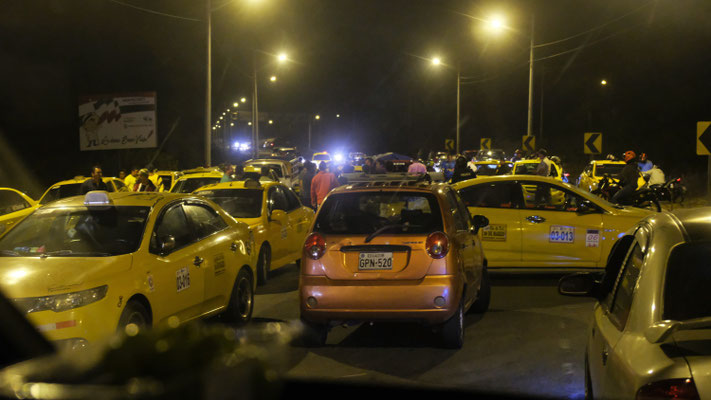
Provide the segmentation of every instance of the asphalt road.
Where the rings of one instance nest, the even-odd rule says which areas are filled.
[[[563,297],[557,293],[557,280],[561,275],[493,275],[492,300],[489,311],[482,315],[471,314],[465,317],[465,344],[461,350],[439,349],[438,337],[429,329],[413,324],[381,323],[332,328],[325,347],[309,349],[293,345],[285,346],[281,352],[283,370],[289,378],[355,383],[419,386],[562,398],[583,398],[583,354],[593,303],[591,299]],[[295,264],[273,271],[267,284],[257,290],[252,325],[294,326],[299,317],[298,302],[298,274]]]

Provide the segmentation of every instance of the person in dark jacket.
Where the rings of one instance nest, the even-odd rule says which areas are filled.
[[[299,177],[300,183],[300,194],[301,200],[304,205],[311,206],[311,183],[316,173],[316,165],[310,161],[306,161],[303,169],[300,173]]]
[[[109,190],[107,184],[103,180],[102,170],[100,166],[97,165],[92,168],[91,178],[84,181],[81,185],[81,190],[82,194],[86,194],[90,191],[100,190],[107,191]]]
[[[470,169],[467,165],[467,161],[462,155],[456,159],[453,174],[452,173],[451,183],[455,183],[461,181],[476,178],[476,173]]]
[[[639,175],[638,168],[637,157],[635,152],[630,150],[625,152],[623,156],[626,164],[620,174],[620,183],[621,189],[613,195],[612,200],[613,203],[624,204],[629,203],[629,201],[634,194],[637,188],[637,183]]]

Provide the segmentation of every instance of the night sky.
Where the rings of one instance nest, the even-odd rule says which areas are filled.
[[[526,131],[528,91],[528,56],[531,16],[535,19],[534,41],[536,46],[534,69],[534,130],[539,144],[563,159],[565,167],[576,175],[589,157],[583,154],[583,132],[603,132],[603,155],[631,149],[645,152],[669,174],[704,175],[707,158],[695,155],[696,121],[711,120],[711,26],[711,1],[673,0],[551,0],[527,1],[324,0],[213,0],[212,27],[213,121],[243,95],[250,100],[254,54],[258,56],[259,108],[276,122],[261,128],[261,137],[281,137],[302,148],[306,145],[307,119],[318,113],[322,118],[312,126],[314,150],[341,149],[371,153],[393,151],[415,155],[418,151],[443,150],[445,138],[454,138],[456,122],[456,64],[462,68],[461,122],[462,149],[478,148],[479,138],[486,137],[511,154]],[[143,166],[155,155],[156,149],[80,152],[77,104],[80,95],[156,91],[158,143],[175,127],[154,165],[160,168],[189,168],[203,163],[203,138],[205,79],[205,3],[201,0],[2,0],[0,18],[0,186],[17,187],[37,197],[53,182],[87,172],[93,163],[101,163],[107,176],[134,165]],[[497,13],[503,15],[510,30],[498,35],[485,34],[478,19]],[[237,122],[230,139],[249,138],[245,122]],[[213,164],[233,159],[231,154],[214,149]],[[287,51],[291,62],[278,66],[272,54]],[[436,55],[452,68],[434,68],[427,60]],[[276,84],[268,81],[271,74],[279,76]]]

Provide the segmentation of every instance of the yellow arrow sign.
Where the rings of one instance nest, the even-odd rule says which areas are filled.
[[[602,151],[602,133],[598,132],[585,132],[584,135],[584,154],[600,154]]]
[[[535,151],[535,136],[530,135],[526,135],[522,137],[522,150],[525,152],[531,152]]]
[[[445,150],[449,151],[453,151],[454,149],[454,139],[445,139]]]
[[[711,121],[698,121],[697,124],[697,155],[711,155],[711,128]]]
[[[485,150],[490,150],[491,148],[491,138],[481,138],[480,141],[480,149]]]

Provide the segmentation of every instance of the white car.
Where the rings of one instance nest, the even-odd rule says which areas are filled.
[[[561,294],[575,296],[590,296],[597,299],[585,354],[585,378],[586,398],[688,399],[711,398],[711,272],[711,208],[696,208],[651,215],[641,221],[617,241],[610,254],[604,275],[585,273],[569,275],[560,279],[559,290]]]
[[[267,167],[274,172],[280,183],[281,183],[292,189],[296,189],[299,183],[298,178],[295,173],[293,165],[290,161],[279,159],[253,159],[245,162],[245,167],[252,167],[260,170],[263,167]]]

